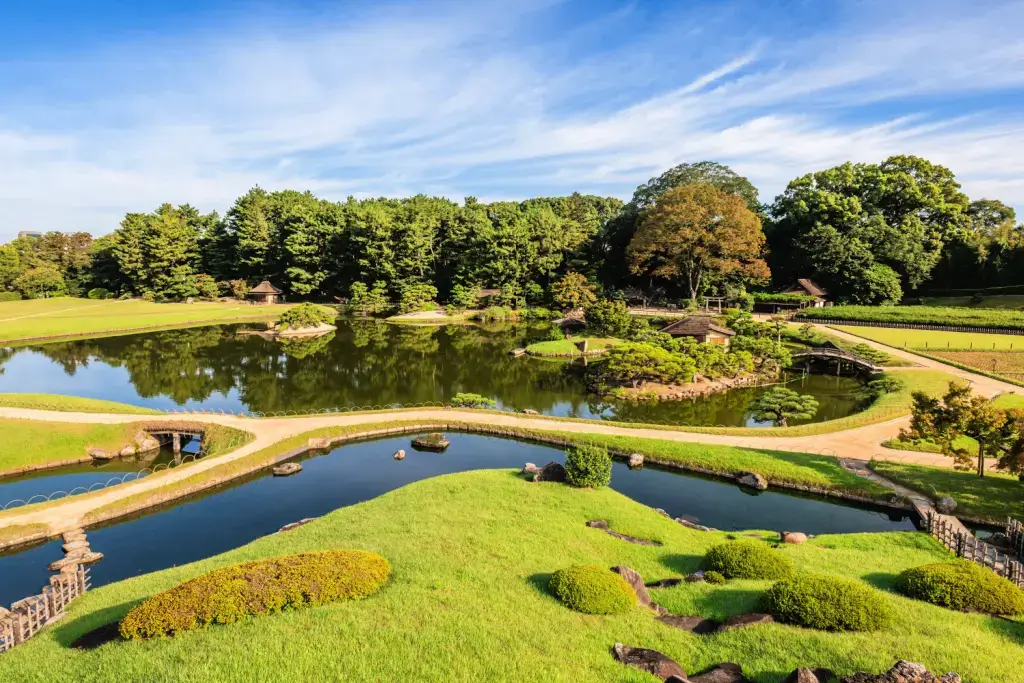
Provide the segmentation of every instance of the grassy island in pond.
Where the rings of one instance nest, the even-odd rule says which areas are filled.
[[[535,356],[566,357],[578,357],[584,354],[579,349],[579,344],[586,342],[586,355],[597,355],[620,343],[620,340],[612,338],[578,337],[578,338],[544,341],[531,344],[526,347],[527,354]]]
[[[593,616],[568,609],[547,589],[553,572],[578,564],[627,565],[651,582],[695,571],[709,548],[729,541],[727,534],[693,531],[611,490],[585,490],[554,483],[530,484],[509,470],[454,474],[418,482],[363,504],[341,509],[294,531],[270,535],[224,555],[102,587],[77,600],[66,618],[0,658],[0,679],[13,683],[33,680],[80,681],[102,672],[105,679],[154,681],[213,680],[225,682],[263,680],[270,671],[277,682],[342,678],[352,682],[389,680],[508,681],[653,680],[616,662],[609,651],[615,642],[658,649],[695,673],[724,661],[737,662],[752,681],[775,682],[799,666],[826,666],[844,677],[856,671],[884,672],[899,658],[921,662],[934,671],[957,671],[971,683],[1006,683],[1024,670],[1024,622],[958,612],[898,595],[891,589],[898,575],[906,569],[948,560],[949,554],[926,535],[914,533],[830,535],[771,551],[789,559],[798,571],[837,577],[874,589],[895,611],[894,622],[872,633],[838,633],[774,624],[700,637],[659,623],[651,611],[636,606],[622,614]],[[244,562],[339,548],[364,550],[388,558],[394,576],[385,590],[361,600],[326,604],[144,642],[112,642],[87,652],[67,645],[92,630],[119,620],[141,601],[217,569]],[[718,619],[756,609],[771,580],[734,579],[722,585],[684,583],[672,588],[651,590],[653,599],[674,613]],[[607,519],[615,530],[664,543],[661,547],[632,545],[584,524],[591,519]]]

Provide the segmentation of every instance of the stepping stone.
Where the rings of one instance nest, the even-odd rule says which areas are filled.
[[[809,669],[811,668],[801,668],[792,672],[782,683],[827,683],[833,679],[836,675],[831,670],[823,668]]]
[[[726,618],[719,628],[719,632],[724,632],[764,624],[774,623],[774,619],[771,615],[762,613],[745,613],[747,614],[736,615]]]
[[[733,663],[722,663],[708,671],[688,678],[688,683],[750,683],[749,679],[743,676],[741,666]]]
[[[87,554],[75,556],[70,555],[60,560],[54,562],[49,565],[49,571],[62,571],[65,567],[69,567],[81,564],[85,565],[97,562],[103,558],[103,554],[98,552],[91,552]]]
[[[648,588],[668,588],[676,586],[683,582],[683,579],[677,578],[667,578],[669,579],[664,579],[654,582],[646,584]]]
[[[79,540],[77,541],[69,542],[62,544],[62,550],[66,553],[71,553],[74,551],[83,549],[88,550],[90,543],[86,540]]]
[[[718,630],[721,626],[721,622],[697,616],[669,615],[665,615],[657,618],[658,621],[672,627],[699,635],[704,635],[712,633]]]
[[[671,676],[677,676],[686,681],[686,674],[682,667],[676,662],[662,653],[652,649],[629,647],[617,642],[613,648],[613,653],[617,661],[637,669],[651,674],[664,681]]]

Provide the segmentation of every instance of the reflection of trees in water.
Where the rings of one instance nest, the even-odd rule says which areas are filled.
[[[605,403],[586,393],[582,365],[509,356],[508,351],[544,335],[544,329],[519,325],[412,327],[372,321],[341,322],[335,334],[309,339],[270,340],[237,334],[240,326],[213,326],[50,344],[32,349],[59,364],[69,376],[93,360],[125,369],[136,392],[143,397],[167,396],[180,404],[205,401],[215,393],[228,394],[233,388],[249,410],[268,411],[442,401],[461,391],[497,398],[505,407],[551,412],[557,405],[561,414],[585,415],[589,412],[613,412],[623,419],[663,420],[675,423],[740,424],[756,389],[736,390],[693,402],[635,403],[625,402]],[[830,383],[828,392],[843,391]]]
[[[22,349],[4,348],[0,348],[0,375],[4,374],[5,371],[4,364],[17,353]]]

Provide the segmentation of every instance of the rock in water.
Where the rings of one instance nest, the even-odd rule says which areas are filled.
[[[791,544],[804,544],[808,539],[806,534],[799,532],[792,532],[784,531],[780,533],[780,538],[781,542]]]
[[[938,499],[935,504],[935,508],[940,514],[949,515],[953,514],[957,508],[957,504],[955,500],[947,495]]]
[[[431,433],[426,436],[417,438],[412,441],[412,446],[419,450],[439,452],[446,450],[450,446],[450,441],[441,433]]]
[[[633,469],[642,467],[644,463],[644,456],[639,453],[634,453],[629,455],[627,463],[629,468]]]
[[[686,681],[686,673],[678,663],[665,655],[655,650],[643,648],[636,648],[625,646],[620,643],[616,643],[613,648],[613,654],[618,661],[626,665],[651,674],[663,680],[671,676],[677,676]]]
[[[768,487],[768,481],[761,475],[754,473],[747,472],[740,475],[737,479],[739,484],[752,488],[759,491],[765,491]]]
[[[274,477],[279,477],[288,476],[296,474],[302,470],[301,464],[294,462],[290,462],[274,467],[272,471]]]
[[[136,455],[137,451],[135,446],[131,445],[126,445],[118,453],[119,457],[130,457]]]
[[[160,442],[144,430],[138,430],[134,436],[133,439],[137,447],[137,452],[144,452],[159,449],[160,447]]]
[[[89,456],[96,460],[105,461],[114,459],[116,455],[99,448],[91,447],[87,451]]]
[[[645,583],[639,573],[627,566],[615,566],[610,569],[619,574],[633,589],[636,594],[638,604],[646,607],[651,605],[651,601]]]
[[[393,458],[395,460],[404,460],[406,456],[404,449],[399,449],[394,453]]]
[[[54,562],[49,565],[49,571],[61,571],[66,567],[82,564],[82,565],[91,564],[99,561],[103,558],[103,554],[98,552],[90,552],[82,555],[69,555],[62,559]]]

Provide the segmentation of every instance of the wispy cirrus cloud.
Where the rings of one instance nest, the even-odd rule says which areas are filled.
[[[165,200],[222,210],[249,187],[310,189],[326,197],[426,194],[512,198],[582,191],[628,197],[635,186],[677,162],[718,159],[751,178],[768,199],[795,176],[847,160],[876,161],[895,153],[918,154],[953,168],[971,196],[994,196],[1024,208],[1024,126],[1017,115],[1024,104],[1024,39],[1013,34],[1024,18],[1020,3],[985,3],[980,10],[957,5],[901,3],[898,8],[857,4],[857,13],[838,11],[806,25],[746,20],[757,9],[752,3],[652,12],[641,4],[608,6],[581,19],[568,13],[588,8],[568,1],[398,6],[323,20],[241,21],[202,33],[136,39],[29,64],[0,58],[0,240],[22,229],[110,231],[127,210],[149,210]]]

